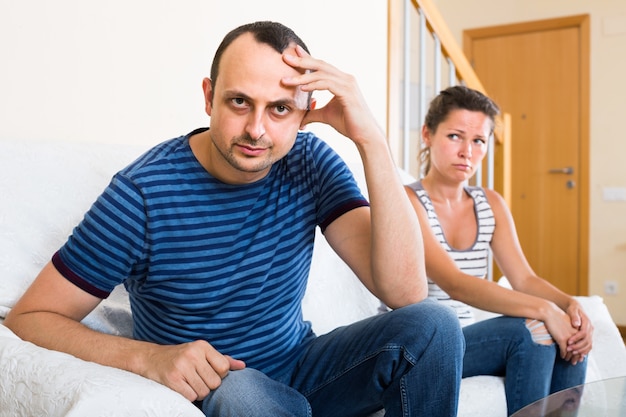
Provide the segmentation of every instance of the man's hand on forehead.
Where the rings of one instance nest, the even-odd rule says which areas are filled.
[[[312,92],[304,92],[299,84],[296,88],[296,93],[294,99],[296,107],[300,110],[310,110],[310,103]],[[305,72],[306,73],[312,72],[307,69]]]
[[[324,61],[311,57],[302,47],[296,46],[294,56],[292,48],[282,55],[283,61],[288,65],[297,70],[299,74],[282,78],[282,83],[287,86],[292,86],[304,93],[310,93],[316,91],[328,91],[332,97],[322,108],[316,108],[314,98],[310,103],[310,111],[306,112],[301,124],[301,128],[310,123],[319,122],[329,125],[343,135],[359,144],[373,139],[377,141],[386,141],[385,137],[372,114],[359,88],[355,77],[343,72]]]
[[[304,49],[298,45],[295,45],[294,49],[290,48],[283,53],[283,60],[288,65],[296,69],[303,74],[307,74],[311,72],[311,69],[301,67],[301,63],[297,58],[303,57],[308,55]],[[302,91],[301,85],[296,85],[296,92],[294,99],[296,106],[299,110],[310,110],[312,91]],[[296,55],[293,54],[294,51]]]
[[[284,61],[289,65],[299,70],[303,74],[310,74],[314,70],[301,67],[302,61],[297,59],[305,56],[309,56],[303,48],[296,44],[295,50],[296,56],[289,52],[284,53],[283,56]],[[294,99],[297,108],[301,110],[311,110],[312,91],[303,91],[301,83],[300,85],[296,85],[296,92]],[[302,83],[306,85],[306,82]]]

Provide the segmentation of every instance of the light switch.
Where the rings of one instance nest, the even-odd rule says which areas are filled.
[[[615,35],[622,35],[626,33],[626,15],[617,15],[613,16],[607,16],[602,19],[602,31],[604,35],[612,36]]]
[[[603,187],[603,201],[626,201],[626,188],[622,187]]]

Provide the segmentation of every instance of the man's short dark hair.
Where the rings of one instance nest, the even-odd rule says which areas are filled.
[[[293,30],[280,23],[269,21],[258,21],[253,23],[245,24],[234,29],[225,36],[218,48],[216,52],[212,63],[210,75],[213,88],[215,87],[222,55],[229,45],[240,36],[246,33],[251,33],[258,42],[269,45],[279,53],[281,53],[292,43],[299,45],[309,54],[309,50],[301,39],[297,36]]]

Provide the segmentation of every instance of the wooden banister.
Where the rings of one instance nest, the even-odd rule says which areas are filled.
[[[431,0],[411,0],[416,9],[420,9],[426,18],[426,24],[431,34],[436,34],[440,41],[442,52],[454,62],[458,79],[463,81],[467,87],[474,89],[486,94],[485,90],[482,84],[462,50],[459,46],[438,10],[434,5]]]
[[[403,57],[402,39],[398,32],[398,28],[404,27],[405,15],[408,11],[404,9],[406,0],[388,0],[389,10],[388,17],[389,34],[388,81],[388,120],[387,131],[392,149],[396,151],[396,157],[402,153],[399,143],[403,135],[395,122],[403,119],[403,109],[401,104],[403,95],[399,88],[403,78],[403,62],[408,57]],[[484,94],[489,95],[438,10],[431,0],[411,0],[412,7],[425,18],[426,26],[429,34],[437,38],[441,54],[453,64],[456,77],[459,82]],[[499,158],[499,172],[495,173],[501,182],[498,190],[503,196],[509,205],[511,196],[510,168],[511,118],[505,111],[496,120],[494,136]],[[419,136],[419,132],[412,131],[412,136]]]

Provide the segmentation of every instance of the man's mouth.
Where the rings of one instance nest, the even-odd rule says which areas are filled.
[[[258,156],[264,153],[267,149],[268,148],[262,147],[258,147],[242,144],[236,144],[236,145],[244,155],[251,156]]]

